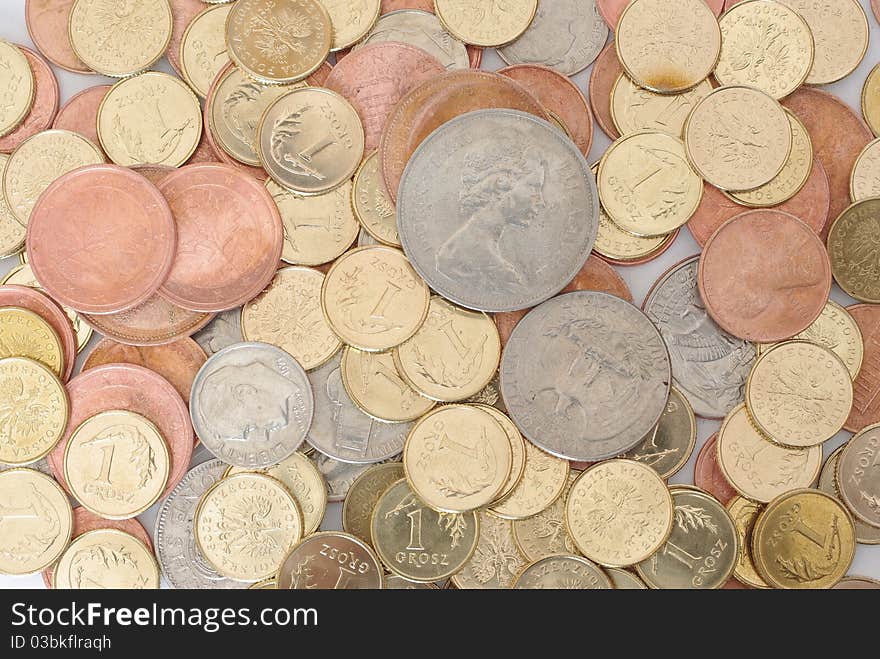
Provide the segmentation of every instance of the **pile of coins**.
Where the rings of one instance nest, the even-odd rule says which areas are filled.
[[[27,28],[43,56],[62,69],[117,78],[74,95],[61,110],[55,74],[40,54],[0,41],[0,76],[7,98],[0,111],[0,253],[22,259],[0,287],[0,574],[41,574],[55,588],[158,588],[162,577],[176,588],[791,588],[878,587],[873,580],[848,574],[857,543],[880,544],[880,139],[880,67],[865,82],[862,119],[820,86],[850,75],[865,57],[870,26],[858,1],[840,0],[828,11],[808,0],[233,0],[129,0],[123,8],[110,0],[26,1]],[[685,226],[703,250],[666,270],[638,307],[615,266],[636,266],[663,255]],[[693,485],[669,484],[696,449],[697,418],[724,420],[697,455]],[[614,143],[590,166],[594,116]],[[479,70],[485,48],[494,48],[507,65],[496,72]],[[829,298],[834,281],[860,303],[844,308]],[[823,447],[844,429],[854,435],[823,462]],[[328,530],[328,503],[342,502],[342,530]],[[588,96],[569,78],[591,66]],[[135,518],[157,507],[153,537]],[[179,76],[148,70],[165,54]]]

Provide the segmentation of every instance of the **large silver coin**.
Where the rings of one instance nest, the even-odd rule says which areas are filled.
[[[674,383],[685,396],[698,416],[709,418],[722,418],[732,409],[743,402],[746,381],[756,357],[756,351],[752,343],[729,335],[716,325],[707,313],[699,294],[697,283],[699,254],[674,266],[657,280],[643,304],[643,310],[658,328],[669,350]]]
[[[418,47],[432,55],[445,66],[446,70],[465,69],[470,67],[469,56],[465,45],[454,37],[445,29],[436,15],[422,10],[398,10],[382,15],[378,20],[368,36],[355,46],[352,50],[356,50],[368,44],[386,42],[402,42]]]
[[[197,436],[211,453],[225,462],[242,468],[255,469],[274,465],[290,456],[304,441],[312,420],[314,405],[312,390],[305,372],[292,356],[278,347],[263,343],[248,342],[234,344],[213,355],[200,369],[194,381],[190,401],[190,413]]]
[[[373,465],[371,464],[355,464],[342,462],[329,457],[319,452],[315,452],[310,457],[326,480],[328,488],[328,501],[332,503],[343,502],[355,480],[363,473]],[[383,463],[399,461],[399,455],[383,461]]]
[[[236,308],[219,313],[201,330],[193,335],[193,339],[200,345],[208,357],[229,346],[244,341],[241,326],[241,307]]]
[[[598,199],[594,177],[578,148],[560,130],[529,114],[509,109],[490,109],[464,114],[442,125],[423,141],[410,159],[402,177],[397,206],[398,231],[406,257],[431,288],[448,299],[471,309],[496,312],[518,310],[534,306],[559,292],[578,273],[591,251],[598,229]]]
[[[340,365],[342,356],[338,353],[329,362],[307,374],[314,393],[315,409],[313,422],[307,438],[310,445],[327,456],[339,461],[355,464],[369,464],[383,461],[401,452],[412,423],[389,423],[378,421],[360,410],[348,395],[343,384]]]
[[[228,465],[217,459],[212,459],[190,469],[159,507],[154,532],[156,555],[164,575],[173,588],[184,589],[241,589],[247,585],[221,576],[205,561],[196,545],[194,534],[194,516],[201,497],[213,484],[222,479]]]
[[[670,391],[671,371],[667,350],[657,329],[639,309],[627,302],[609,294],[590,291],[578,291],[553,298],[529,312],[513,330],[504,352],[500,371],[502,394],[510,417],[529,440],[552,454],[569,460],[596,461],[616,456],[638,444],[658,422],[665,408]]]

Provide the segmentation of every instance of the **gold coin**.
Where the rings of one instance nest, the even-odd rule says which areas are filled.
[[[813,164],[813,152],[812,143],[808,132],[805,127],[793,113],[786,109],[786,114],[789,121],[792,135],[792,145],[788,159],[779,174],[766,184],[749,191],[728,193],[733,200],[745,206],[758,207],[766,207],[775,206],[784,202],[791,198],[801,190],[811,175]]]
[[[391,246],[400,247],[401,243],[397,232],[395,204],[388,194],[379,171],[378,152],[374,151],[366,157],[354,176],[353,187],[351,194],[351,203],[358,220],[363,227],[375,240]]]
[[[880,63],[869,72],[862,89],[861,98],[861,108],[864,119],[875,135],[880,135]]]
[[[377,503],[384,492],[394,483],[405,477],[403,466],[399,463],[386,463],[371,466],[354,480],[344,500],[342,511],[342,525],[344,530],[375,547],[371,533],[371,517]]]
[[[28,259],[26,250],[23,250],[19,252],[18,256],[20,264],[25,265],[29,264],[28,263]],[[4,201],[5,203],[5,198]]]
[[[58,377],[62,377],[65,362],[63,350],[59,337],[49,323],[36,313],[27,309],[16,307],[0,307],[0,359],[11,357],[24,357],[38,362],[47,367]]]
[[[304,539],[289,552],[278,570],[277,579],[278,589],[382,589],[384,584],[383,572],[379,559],[370,547],[354,536],[336,531],[326,531],[313,534]]]
[[[555,555],[542,558],[526,566],[521,572],[512,586],[516,589],[610,589],[614,587],[608,575],[598,565],[580,556]]]
[[[69,38],[75,54],[90,69],[98,73],[113,77],[126,77],[143,71],[160,59],[167,49],[172,35],[172,12],[167,0],[130,0],[122,5],[107,2],[103,0],[75,0],[70,11],[69,24]]]
[[[322,3],[317,0],[238,0],[229,15],[226,26],[226,38],[231,60],[248,75],[265,84],[286,84],[302,80],[319,68],[327,58],[332,41],[331,19]]]
[[[322,0],[322,3],[329,14],[332,28],[332,41],[330,49],[333,52],[350,47],[358,42],[370,32],[379,17],[381,4],[380,0]]]
[[[170,453],[166,441],[154,424],[143,416],[127,410],[112,410],[99,413],[83,421],[72,433],[65,447],[63,461],[64,475],[71,492],[86,509],[108,519],[129,519],[143,512],[157,501],[164,491],[170,472]]]
[[[202,116],[198,98],[182,80],[165,73],[151,71],[116,83],[106,94],[99,107],[97,119],[97,132],[101,145],[111,161],[122,166],[149,164],[177,167],[183,165],[195,151],[202,136]]]
[[[463,402],[492,406],[501,411],[506,411],[500,396],[500,391],[499,376],[497,372],[492,380],[478,393],[470,397]]]
[[[490,414],[503,428],[508,438],[511,447],[512,455],[511,471],[507,481],[492,505],[497,505],[509,496],[522,479],[525,469],[525,441],[513,421],[505,414],[492,405],[469,399],[468,402]]]
[[[20,253],[24,246],[26,237],[26,228],[15,216],[5,199],[4,195],[0,194],[0,258],[5,258]],[[10,155],[0,154],[0,182],[3,178]]]
[[[812,32],[804,19],[796,11],[778,2],[762,0],[750,0],[735,4],[719,20],[722,37],[721,55],[714,72],[716,80],[723,85],[747,85],[761,90],[776,99],[784,98],[803,84],[813,65],[814,51]]]
[[[340,369],[343,385],[354,403],[367,414],[381,421],[392,423],[415,420],[433,408],[436,402],[423,396],[401,378],[390,353],[371,353],[347,347],[343,351]]]
[[[660,94],[638,86],[626,74],[621,74],[617,79],[611,91],[611,113],[614,123],[621,135],[626,135],[644,130],[659,131],[681,139],[686,118],[697,103],[712,91],[712,85],[705,79],[692,89],[678,94]]]
[[[86,138],[70,131],[53,129],[37,133],[20,144],[8,159],[3,175],[3,194],[10,209],[21,224],[27,225],[32,211],[39,197],[49,185],[64,174],[85,165],[105,163],[104,157],[99,148]]]
[[[740,404],[729,413],[721,425],[717,441],[717,452],[718,464],[726,480],[743,496],[757,502],[766,503],[778,496],[792,490],[810,486],[818,476],[822,460],[822,446],[814,446],[807,448],[795,448],[779,445],[766,438],[754,427],[744,404]]]
[[[277,589],[277,582],[275,577],[271,577],[254,583],[247,587],[250,590],[267,590]]]
[[[619,568],[606,568],[603,569],[610,579],[614,589],[647,589],[647,587],[641,579],[630,571]]]
[[[518,548],[528,561],[535,561],[551,555],[564,554],[577,554],[578,550],[565,525],[565,508],[570,488],[581,472],[572,471],[568,477],[564,492],[550,506],[533,516],[513,521],[513,537]]]
[[[823,467],[819,477],[817,488],[843,502],[837,482],[837,475],[840,456],[846,445],[842,445],[830,454]],[[854,525],[857,544],[880,545],[880,528],[870,525],[854,516]]]
[[[772,501],[757,517],[752,536],[752,555],[759,574],[771,587],[791,589],[829,588],[843,578],[852,562],[855,549],[853,520],[842,504],[828,494],[813,489],[799,489],[784,494]]]
[[[722,190],[743,191],[752,190],[768,183],[780,173],[788,160],[792,143],[792,133],[788,117],[780,104],[765,93],[753,88],[742,86],[719,87],[697,104],[685,123],[684,140],[689,160],[696,170],[706,181]]]
[[[48,454],[55,446],[65,432],[68,419],[69,405],[65,387],[54,373],[42,364],[23,357],[7,357],[0,360],[0,462],[8,464],[21,465],[33,463]]]
[[[439,590],[439,587],[433,583],[419,583],[408,580],[394,574],[389,574],[385,576],[385,580],[384,589],[411,589],[415,590],[420,589],[426,589]]]
[[[721,32],[715,16],[703,0],[632,0],[619,18],[615,35],[616,51],[624,70],[639,86],[661,93],[678,93],[694,87],[711,74],[718,60],[721,47]]]
[[[111,528],[101,528],[84,533],[73,540],[59,560],[54,571],[54,589],[156,589],[160,588],[160,568],[151,550],[140,540],[120,530]]]
[[[880,529],[880,424],[874,424],[864,428],[854,435],[840,453],[836,470],[836,481],[842,502],[856,518],[875,528]]]
[[[21,124],[32,108],[35,92],[35,78],[27,59],[21,50],[13,44],[4,40],[0,40],[0,86],[4,91],[4,97],[3,102],[0,106],[0,137],[8,134]]]
[[[328,361],[341,347],[341,343],[327,323],[321,310],[320,297],[324,274],[311,268],[293,266],[280,269],[266,289],[258,296],[244,305],[241,315],[242,335],[246,341],[257,341],[278,346],[293,356],[306,371],[316,368]]]
[[[73,512],[66,494],[53,478],[30,469],[11,469],[0,472],[0,524],[4,532],[0,535],[0,574],[13,575],[36,573],[50,566],[61,556],[71,537],[73,522]]]
[[[870,250],[870,246],[877,237],[875,226],[880,208],[880,198],[870,198],[856,202],[845,209],[832,225],[827,238],[828,253],[835,281],[846,293],[860,301],[876,304],[880,302],[880,262]]]
[[[423,324],[428,313],[430,298],[429,289],[400,250],[385,246],[367,246],[351,250],[338,259],[327,273],[322,290],[322,307],[333,331],[348,345],[367,351],[382,351],[399,345],[414,335]]]
[[[734,522],[737,533],[739,554],[732,575],[740,582],[750,587],[765,589],[769,587],[755,569],[751,554],[751,537],[755,522],[763,506],[737,495],[727,504],[727,508]]]
[[[801,15],[810,28],[815,46],[815,59],[805,83],[812,85],[828,84],[840,80],[854,71],[864,58],[867,49],[869,37],[869,27],[866,13],[857,0],[836,0],[832,3],[822,0],[778,0]]]
[[[875,139],[865,146],[860,153],[853,167],[850,179],[850,198],[855,202],[874,197],[880,196],[880,139]]]
[[[196,544],[202,555],[219,574],[238,581],[253,582],[268,578],[274,575],[290,550],[299,542],[303,534],[303,518],[297,502],[287,488],[274,478],[256,473],[240,473],[220,480],[207,490],[200,500],[195,514],[194,529]]]
[[[510,588],[518,575],[528,562],[515,543],[512,528],[513,522],[492,515],[482,510],[479,514],[479,536],[475,551],[471,557],[458,572],[451,577],[458,589],[503,589]]]
[[[460,514],[436,511],[425,505],[412,490],[406,480],[402,479],[391,485],[380,497],[371,516],[371,533],[376,551],[385,566],[395,574],[414,582],[434,582],[448,577],[460,571],[474,553],[480,533],[480,521],[475,512]]]
[[[502,501],[491,506],[490,511],[499,517],[515,520],[528,518],[547,510],[554,502],[558,500],[567,486],[570,467],[568,461],[549,454],[528,441],[524,441],[525,451],[525,461],[522,477],[510,493]]]
[[[300,196],[286,189],[269,179],[265,185],[275,201],[281,215],[284,232],[284,241],[281,259],[286,262],[301,265],[320,265],[335,260],[349,248],[357,237],[359,226],[350,204],[351,183],[347,182],[338,188],[320,195]]]
[[[412,428],[406,440],[403,453],[403,462],[407,479],[417,496],[429,506],[439,511],[464,513],[484,506],[495,500],[509,478],[512,461],[510,443],[504,430],[491,414],[480,408],[467,405],[456,404],[445,406],[423,416]]]
[[[467,44],[484,47],[497,47],[505,45],[515,40],[524,33],[531,23],[537,11],[538,0],[512,0],[502,3],[497,0],[434,0],[434,10],[443,25],[453,36]]]
[[[179,60],[184,79],[200,97],[205,98],[216,76],[230,61],[227,52],[225,26],[232,5],[221,5],[205,9],[190,22],[184,34],[180,44]]]

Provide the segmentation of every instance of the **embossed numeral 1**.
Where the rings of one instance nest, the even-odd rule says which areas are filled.
[[[455,332],[452,318],[439,327],[440,330],[448,340],[452,347],[461,359],[467,357],[470,352],[469,347],[462,341],[460,336]]]
[[[796,517],[793,522],[792,530],[800,534],[807,539],[814,543],[821,548],[825,549],[826,536],[818,532],[806,524],[800,517]]]
[[[336,584],[334,585],[334,589],[346,589],[350,581],[352,576],[356,576],[355,572],[350,570],[343,567],[339,567],[339,575]]]
[[[447,433],[444,432],[440,438],[439,447],[453,451],[470,458],[476,460],[478,456],[476,448],[469,447],[449,438]]]
[[[388,282],[382,294],[370,314],[372,318],[384,318],[389,305],[395,296],[400,292],[401,288],[392,282]]]
[[[102,460],[100,470],[97,479],[97,481],[111,486],[110,472],[115,451],[115,445],[113,444],[101,446]]]
[[[694,562],[697,561],[702,560],[703,556],[695,556],[671,542],[667,541],[663,549],[664,555],[668,555],[675,559],[685,566],[690,570],[694,569]]]
[[[313,157],[321,151],[336,142],[330,134],[326,134],[309,147],[299,152],[298,155],[301,159],[309,163]]]
[[[411,527],[410,532],[410,539],[406,550],[419,551],[424,551],[424,547],[422,545],[421,536],[422,524],[421,520],[422,514],[422,509],[421,508],[408,512],[407,516],[410,520]]]
[[[383,363],[379,362],[374,372],[375,375],[383,377],[393,386],[397,389],[399,393],[402,397],[406,395],[409,390],[409,386],[399,377],[397,373],[391,370]]]

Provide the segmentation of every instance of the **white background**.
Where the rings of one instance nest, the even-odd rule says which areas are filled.
[[[693,240],[687,230],[683,229],[670,249],[658,259],[641,266],[616,268],[630,286],[636,303],[640,305],[654,281],[672,265],[686,257],[699,252],[699,247]],[[865,59],[855,72],[842,81],[822,88],[839,96],[860,114],[860,96],[862,85],[872,67],[880,61],[880,27],[870,8],[869,0],[861,0],[867,14],[871,32],[871,41]],[[0,0],[0,38],[35,48],[26,30],[24,14],[25,0]],[[62,104],[78,91],[91,86],[113,83],[112,79],[94,75],[78,75],[53,67],[60,83]],[[880,578],[880,546],[858,545],[855,561],[849,573]],[[717,430],[719,423],[699,420],[697,448],[688,463],[670,482],[693,483],[694,460],[700,447],[709,436]],[[0,577],[0,588],[44,587],[40,575],[20,577]],[[609,140],[594,121],[594,140],[589,162],[595,162],[607,148]],[[322,529],[341,529],[340,504],[331,504]],[[484,55],[482,68],[493,71],[504,64],[493,51],[487,50]],[[847,440],[851,434],[843,432],[824,445],[825,456]],[[835,285],[831,297],[845,306],[854,302]],[[0,278],[18,263],[17,257],[0,260]],[[586,95],[589,75],[589,69],[573,78]],[[151,534],[155,517],[155,507],[140,517]],[[174,72],[163,58],[156,68],[169,72]],[[195,457],[198,463],[207,457],[201,452]],[[98,339],[96,334],[86,352]]]

